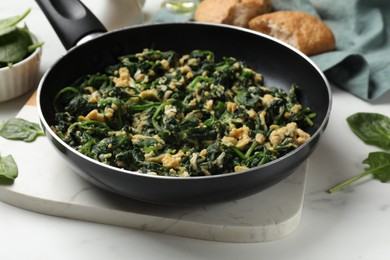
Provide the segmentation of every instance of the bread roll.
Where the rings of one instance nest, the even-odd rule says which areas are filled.
[[[307,55],[312,55],[333,50],[335,47],[335,38],[330,28],[318,18],[312,15],[298,11],[278,11],[261,15],[254,18],[249,21],[249,28],[269,35],[281,40],[289,44],[298,49]]]
[[[248,21],[252,18],[265,13],[269,12],[272,8],[271,0],[202,0],[198,6],[194,16],[195,21],[204,22],[217,23],[228,24],[243,27],[248,27]]]

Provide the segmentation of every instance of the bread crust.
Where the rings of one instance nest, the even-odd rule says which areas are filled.
[[[195,21],[204,22],[217,23],[228,24],[247,28],[249,20],[257,16],[271,11],[272,7],[271,0],[202,0],[199,5],[194,15]]]
[[[307,55],[313,55],[333,50],[335,47],[335,38],[330,28],[323,22],[315,16],[303,12],[286,10],[287,11],[278,11],[261,15],[254,18],[249,21],[249,28],[269,35],[279,39],[289,44],[298,49]]]

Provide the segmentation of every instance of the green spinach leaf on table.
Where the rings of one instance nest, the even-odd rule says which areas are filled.
[[[352,130],[364,143],[378,147],[386,150],[390,150],[390,118],[384,115],[376,113],[356,113],[347,118],[347,122]],[[390,153],[380,151],[369,153],[368,157],[362,162],[369,166],[365,171],[335,186],[328,190],[329,193],[333,193],[368,175],[372,174],[373,178],[382,182],[386,182],[390,181]]]
[[[387,116],[375,113],[357,113],[347,118],[347,121],[351,129],[361,140],[367,144],[374,145],[385,150],[390,150],[390,120]]]
[[[0,125],[0,136],[12,140],[18,140],[26,142],[31,142],[35,140],[39,136],[45,135],[44,134],[39,125],[39,124],[27,121],[27,120],[19,118],[13,118],[6,121]],[[7,156],[3,157],[0,156],[0,184],[10,184],[15,180],[18,175],[18,168],[11,154]]]
[[[42,136],[45,134],[44,133],[40,127],[39,124],[27,121],[27,120],[20,118],[13,118],[8,120],[2,125],[0,125],[0,136],[10,140],[18,140],[26,142],[31,142],[35,140],[38,136]]]
[[[369,154],[368,158],[363,161],[364,164],[368,164],[369,168],[365,171],[367,174],[372,173],[374,178],[382,182],[386,182],[390,181],[390,154],[385,152],[373,152]]]
[[[0,156],[0,184],[6,184],[11,183],[15,180],[18,175],[18,168],[12,156],[10,155],[3,157]]]
[[[368,156],[363,162],[369,166],[365,171],[346,181],[339,184],[328,190],[329,193],[332,193],[347,186],[356,181],[368,175],[372,174],[374,179],[376,179],[382,182],[386,182],[390,181],[390,154],[385,152],[371,152]]]

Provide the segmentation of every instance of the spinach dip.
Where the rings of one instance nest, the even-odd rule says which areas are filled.
[[[311,136],[303,130],[313,125],[312,119],[317,115],[297,101],[298,86],[292,84],[289,91],[264,86],[262,75],[248,67],[244,62],[231,57],[216,61],[213,52],[205,50],[195,50],[188,54],[180,55],[173,51],[163,51],[146,49],[139,53],[119,57],[118,64],[106,68],[104,72],[85,76],[58,92],[54,101],[56,113],[52,129],[63,141],[81,153],[102,163],[124,169],[148,174],[168,176],[207,176],[240,171],[265,164],[290,152],[306,142]]]

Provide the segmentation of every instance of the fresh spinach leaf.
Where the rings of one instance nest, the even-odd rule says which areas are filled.
[[[390,154],[385,152],[373,152],[369,154],[368,158],[363,161],[364,164],[368,164],[370,167],[365,171],[367,172],[368,171],[372,173],[374,178],[382,182],[386,182],[390,181]]]
[[[390,150],[390,118],[378,113],[356,113],[347,118],[347,121],[351,129],[361,140],[367,144],[374,145],[385,150]],[[390,181],[390,153],[382,152],[373,152],[368,154],[368,158],[363,161],[364,164],[368,164],[369,166],[365,171],[358,175],[343,182],[328,190],[330,194],[372,173],[374,179],[376,179],[382,182],[386,182]]]
[[[357,113],[347,118],[347,121],[351,129],[361,140],[367,144],[374,145],[385,150],[390,150],[390,118],[384,115],[379,114],[375,113]]]
[[[6,184],[11,183],[15,180],[18,175],[18,168],[12,156],[10,155],[3,157],[0,156],[0,184]]]
[[[39,47],[43,45],[43,43],[36,43],[34,44],[31,36],[27,26],[20,28],[15,26],[20,22],[28,15],[31,10],[29,8],[25,13],[20,16],[16,16],[4,19],[0,19],[0,67],[9,66],[10,68],[13,64],[22,60]]]
[[[39,124],[31,122],[28,121],[20,118],[13,118],[8,120],[4,123],[4,124],[0,126],[0,136],[1,136],[7,139],[14,140],[20,140],[26,142],[31,142],[35,140],[38,136],[42,136],[45,134],[44,133],[40,127]]]
[[[329,193],[333,193],[340,189],[345,187],[358,180],[372,173],[374,179],[376,179],[382,182],[386,182],[390,181],[390,153],[382,152],[373,152],[368,154],[368,158],[363,161],[363,163],[369,165],[369,166],[365,171],[358,175],[344,182],[343,182],[328,190]]]
[[[7,30],[7,28],[11,28],[16,25],[26,17],[31,11],[31,9],[29,9],[21,15],[19,15],[3,19],[0,19],[0,36],[3,34],[1,33]]]
[[[0,63],[15,63],[22,60],[28,53],[29,46],[33,44],[31,37],[28,32],[24,29],[17,28],[9,33],[0,37]]]

